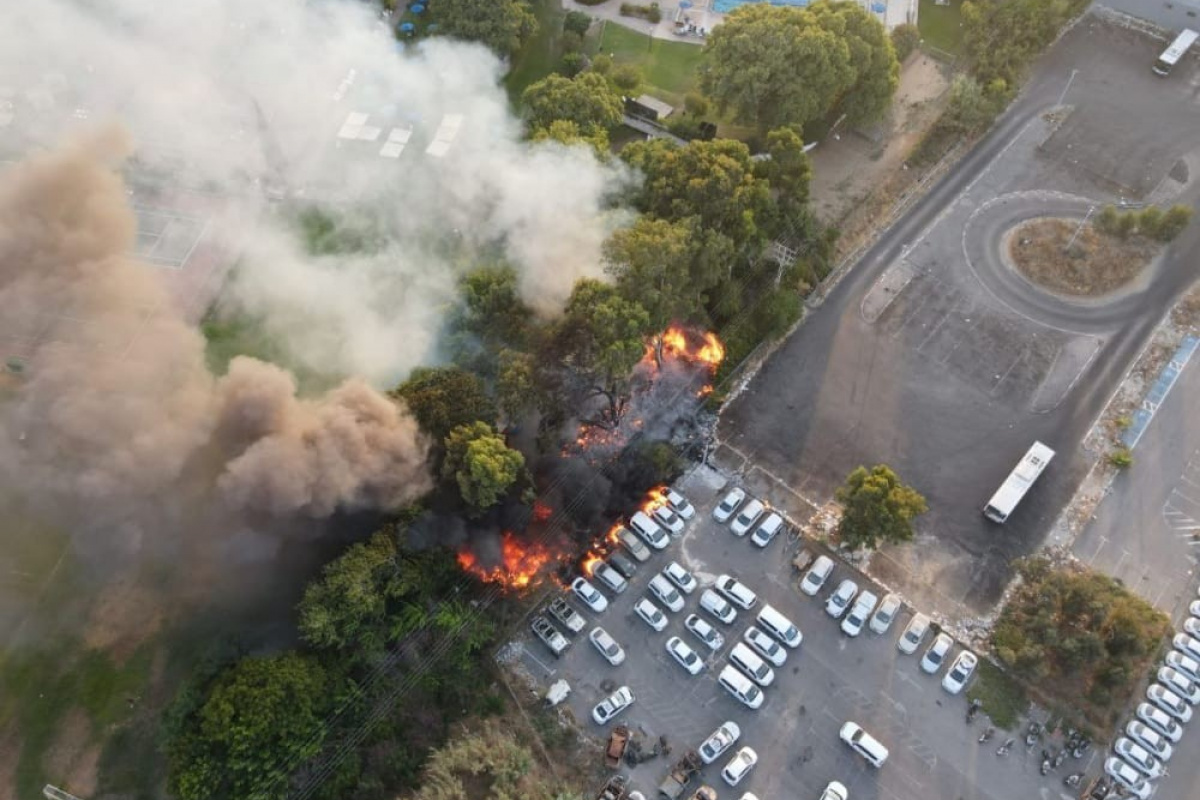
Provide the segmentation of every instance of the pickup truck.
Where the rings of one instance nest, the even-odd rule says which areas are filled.
[[[550,601],[547,611],[571,633],[577,633],[585,627],[586,621],[565,599],[560,597]]]
[[[531,621],[531,628],[536,636],[549,648],[556,657],[560,656],[569,648],[571,643],[543,616],[538,615]]]
[[[675,800],[682,795],[693,778],[701,769],[702,763],[696,751],[690,751],[676,763],[670,772],[659,786],[659,796],[668,800]]]
[[[630,732],[629,727],[622,725],[617,725],[611,732],[605,754],[605,765],[610,769],[616,769],[619,765],[629,740]]]
[[[597,796],[597,800],[625,800],[628,796],[628,777],[619,773],[610,777]]]

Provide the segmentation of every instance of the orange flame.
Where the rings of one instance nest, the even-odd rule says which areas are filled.
[[[468,550],[460,551],[457,556],[458,563],[464,570],[476,575],[483,581],[499,583],[511,589],[523,589],[529,587],[542,568],[552,560],[552,554],[543,544],[518,540],[512,533],[506,531],[502,534],[501,555],[501,563],[489,569],[480,565],[475,554]]]
[[[623,524],[619,521],[614,523],[605,536],[605,540],[610,543],[615,545],[619,544],[618,533]]]
[[[661,334],[661,351],[664,359],[676,358],[691,362],[704,364],[714,371],[725,358],[725,348],[714,332],[697,333],[688,331],[680,326],[673,325]],[[647,360],[653,360],[654,350],[652,344],[647,344],[646,355]],[[692,344],[697,338],[701,340],[697,345]]]
[[[593,552],[589,552],[582,563],[582,569],[585,574],[590,577],[592,576],[596,564],[602,560],[600,556]]]
[[[541,523],[546,521],[552,516],[553,510],[551,507],[539,500],[535,500],[532,512],[532,517],[533,521]]]
[[[641,506],[641,510],[650,515],[656,509],[667,504],[666,493],[666,486],[658,486],[648,490],[648,497]]]

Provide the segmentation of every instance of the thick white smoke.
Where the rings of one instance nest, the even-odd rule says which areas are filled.
[[[115,118],[131,130],[139,164],[168,183],[213,189],[234,205],[209,235],[225,237],[242,257],[231,300],[261,318],[294,360],[334,375],[360,375],[378,384],[396,379],[430,355],[441,312],[450,301],[461,262],[444,257],[446,236],[466,245],[499,246],[517,264],[524,299],[544,314],[558,309],[578,276],[601,274],[599,248],[608,229],[605,200],[626,178],[618,165],[600,165],[587,149],[524,143],[499,83],[503,65],[483,47],[435,39],[401,51],[373,2],[199,0],[168,4],[153,0],[41,0],[0,7],[0,85],[14,89],[15,120],[0,137],[28,149],[59,138],[71,124]],[[263,189],[317,202],[337,202],[350,216],[368,208],[390,237],[370,256],[313,258],[301,252],[270,211],[247,206]],[[368,115],[364,126],[382,128],[376,141],[339,139],[338,133],[354,111]],[[443,122],[460,115],[462,121],[443,157],[425,153]],[[413,136],[399,159],[380,157],[381,146],[394,129],[408,127]]]

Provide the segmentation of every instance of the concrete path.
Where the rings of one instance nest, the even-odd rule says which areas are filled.
[[[594,19],[617,24],[657,39],[688,43],[700,46],[704,44],[704,39],[697,35],[676,35],[675,19],[679,10],[679,1],[659,2],[663,17],[659,23],[651,23],[638,17],[620,15],[621,0],[607,0],[599,5],[589,6],[570,0],[562,0],[563,8],[569,11],[579,11],[587,14]],[[695,27],[710,30],[723,20],[723,15],[710,10],[712,0],[694,0],[691,7],[683,12]],[[636,4],[649,6],[648,2]]]

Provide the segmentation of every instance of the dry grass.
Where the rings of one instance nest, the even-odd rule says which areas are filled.
[[[1099,297],[1121,288],[1136,278],[1161,249],[1161,245],[1137,236],[1124,241],[1100,232],[1091,225],[1084,225],[1073,242],[1078,222],[1061,219],[1036,219],[1028,222],[1013,231],[1009,239],[1009,254],[1017,269],[1030,281],[1052,292],[1081,297]]]
[[[1172,320],[1178,327],[1194,330],[1200,328],[1200,283],[1198,283],[1179,301],[1172,313]]]

